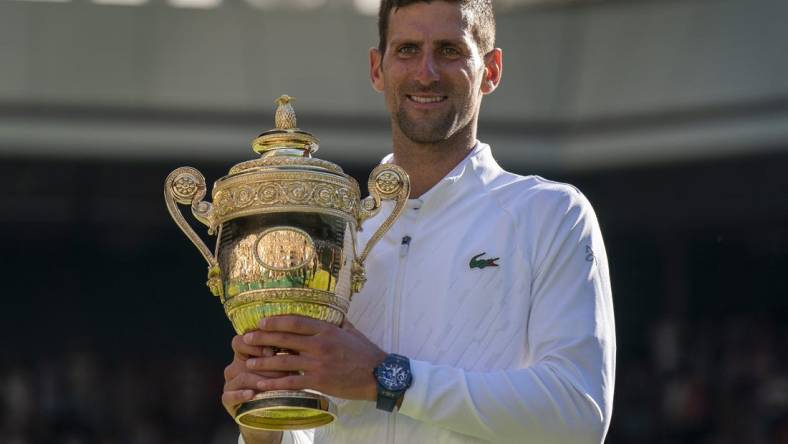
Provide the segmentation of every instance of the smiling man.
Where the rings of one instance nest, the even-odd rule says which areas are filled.
[[[615,332],[606,254],[596,218],[586,198],[572,187],[533,176],[519,176],[503,171],[494,160],[489,146],[476,140],[478,118],[482,97],[496,90],[502,75],[502,51],[494,47],[495,24],[490,0],[440,1],[382,1],[379,18],[380,46],[369,51],[372,87],[383,93],[391,119],[393,153],[384,160],[402,166],[411,177],[412,190],[407,209],[367,259],[368,284],[353,300],[347,321],[341,328],[303,317],[278,317],[265,319],[258,330],[233,339],[234,361],[226,368],[223,404],[230,411],[253,396],[254,390],[314,389],[336,398],[338,407],[337,421],[316,430],[283,433],[240,430],[247,444],[262,443],[597,443],[604,441],[612,409],[615,356]],[[381,224],[385,213],[365,223],[360,243]],[[298,355],[274,355],[271,346],[296,350]]]

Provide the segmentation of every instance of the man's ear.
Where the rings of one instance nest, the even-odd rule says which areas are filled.
[[[371,48],[369,52],[370,72],[370,78],[373,88],[378,92],[383,92],[384,84],[381,67],[383,56],[377,48]]]
[[[484,76],[482,80],[481,88],[482,94],[488,94],[494,91],[500,83],[502,72],[502,50],[499,48],[495,48],[484,56]]]

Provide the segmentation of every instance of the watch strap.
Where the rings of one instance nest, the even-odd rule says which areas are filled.
[[[387,391],[378,384],[378,394],[376,402],[376,408],[382,410],[390,412],[394,410],[401,395],[402,394],[396,394],[392,392]],[[383,395],[383,392],[390,395],[395,395],[393,396],[387,396]]]

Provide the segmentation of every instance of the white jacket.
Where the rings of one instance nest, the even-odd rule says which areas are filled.
[[[480,143],[452,172],[419,199],[411,199],[403,215],[369,255],[366,265],[368,280],[362,292],[353,297],[348,316],[351,322],[384,350],[410,357],[413,379],[399,411],[391,414],[375,409],[374,402],[338,400],[338,421],[313,431],[286,433],[283,442],[309,443],[555,443],[578,444],[603,442],[611,418],[614,384],[615,330],[606,254],[596,217],[586,198],[573,187],[534,176],[518,176],[500,169],[487,145]],[[360,249],[386,217],[388,208],[366,223],[360,235]],[[494,258],[493,264],[470,263]]]

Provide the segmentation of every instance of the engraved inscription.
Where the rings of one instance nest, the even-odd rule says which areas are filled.
[[[261,233],[255,245],[255,256],[258,262],[268,269],[278,271],[289,271],[301,268],[310,262],[314,256],[315,248],[311,238],[305,231],[290,227],[275,227]]]

